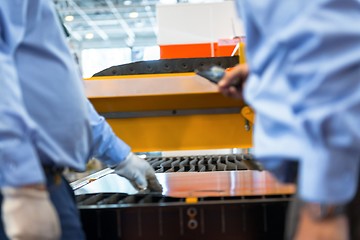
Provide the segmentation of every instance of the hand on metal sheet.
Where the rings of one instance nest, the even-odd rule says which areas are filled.
[[[162,187],[156,177],[154,170],[148,162],[134,154],[130,152],[126,159],[117,166],[114,169],[117,174],[124,177],[128,179],[136,189],[140,190],[144,190],[148,189],[155,192],[162,192]]]
[[[49,198],[48,192],[45,189],[43,190],[27,187],[14,188],[12,187],[1,188],[3,194],[2,217],[5,231],[8,237],[13,240],[53,240],[60,239],[61,231],[59,219],[56,211]]]
[[[219,91],[224,95],[228,97],[239,99],[243,98],[242,90],[243,92],[243,85],[248,77],[249,71],[247,64],[240,64],[231,69],[231,71],[227,71],[223,77],[218,83]]]

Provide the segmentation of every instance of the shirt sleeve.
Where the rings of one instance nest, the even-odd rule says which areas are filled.
[[[90,102],[88,100],[88,106],[90,114],[90,120],[92,131],[92,138],[91,157],[94,157],[102,161],[109,166],[114,166],[118,164],[124,160],[131,151],[130,147],[123,141],[115,135],[112,129],[103,117],[98,114]]]
[[[351,22],[359,20],[360,4],[355,1],[343,1],[333,0],[316,5],[303,16],[293,23],[290,28],[284,29],[281,37],[289,52],[287,58],[289,63],[283,66],[290,88],[295,89],[291,103],[292,111],[297,117],[303,131],[302,140],[307,146],[303,149],[299,183],[299,193],[303,200],[327,203],[345,203],[351,200],[356,193],[359,170],[360,144],[360,130],[359,126],[360,112],[360,83],[359,79],[360,73],[360,29],[353,26]]]
[[[327,203],[345,203],[351,200],[357,189],[360,149],[360,130],[359,126],[360,112],[360,29],[352,23],[360,21],[360,1],[348,0],[310,0],[286,1],[237,0],[245,4],[242,11],[246,26],[248,63],[253,74],[248,80],[245,92],[245,97],[257,111],[254,139],[257,156],[275,155],[282,159],[288,156],[300,160],[298,187],[300,197],[307,201]],[[279,176],[284,176],[284,169],[278,161],[274,164],[270,161],[267,165]]]
[[[0,4],[0,70],[1,74],[0,81],[0,174],[0,186],[19,186],[29,184],[45,182],[43,171],[34,145],[34,141],[36,134],[36,126],[29,116],[24,106],[22,96],[21,88],[17,72],[15,60],[15,51],[25,31],[25,15],[20,14],[26,12],[26,1],[22,4],[15,4],[11,1],[5,1]]]

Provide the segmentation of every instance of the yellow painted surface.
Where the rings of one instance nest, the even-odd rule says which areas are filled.
[[[198,202],[198,198],[196,197],[186,197],[185,200],[186,203],[189,204],[194,204]]]
[[[239,61],[240,59],[239,63],[243,64],[246,63],[246,56],[245,43],[243,42],[238,43],[240,44],[239,51]]]
[[[122,76],[116,77],[102,77],[91,80],[85,80],[85,87],[87,95],[92,98],[115,97],[161,95],[197,94],[212,93],[218,93],[217,86],[204,78],[199,76],[194,73],[190,73],[186,74],[183,73],[179,74],[159,74],[157,77],[155,74],[147,75]]]
[[[155,74],[143,76],[138,75],[127,78],[116,77],[88,80],[84,81],[87,96],[99,113],[120,112],[147,112],[167,110],[193,110],[218,108],[222,109],[238,107],[239,109],[244,106],[244,102],[224,97],[218,92],[217,86],[199,76],[192,74],[168,74],[159,76]],[[251,132],[245,131],[245,118],[240,113],[218,114],[201,114],[131,118],[107,119],[116,134],[133,148],[134,152],[186,150],[194,150],[236,148],[251,148]]]
[[[151,74],[141,74],[127,75],[109,76],[99,76],[88,78],[83,79],[85,80],[110,80],[129,79],[148,78],[154,78],[171,77],[188,76],[192,76],[196,74],[192,72],[187,72],[185,73],[169,73]]]
[[[253,111],[250,107],[246,106],[242,108],[241,111],[242,116],[246,119],[252,124],[254,124],[254,121],[255,115]]]
[[[161,151],[182,150],[224,149],[231,148],[247,148],[251,147],[251,132],[245,131],[244,118],[239,114],[210,114],[206,115],[171,116],[159,117],[138,118],[116,119],[109,119],[108,121],[117,135],[131,146],[135,152]]]

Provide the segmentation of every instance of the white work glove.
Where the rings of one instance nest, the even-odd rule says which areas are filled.
[[[118,165],[113,168],[117,174],[124,177],[128,179],[136,189],[141,190],[149,189],[151,191],[158,192],[162,192],[162,187],[156,178],[154,169],[150,165],[147,161],[141,158],[130,152],[126,159]]]
[[[45,190],[41,190],[28,187],[16,188],[11,187],[1,188],[3,194],[2,213],[2,219],[4,224],[4,228],[7,235],[11,240],[55,240],[60,239],[61,230],[58,216],[52,204],[49,199],[48,192]]]

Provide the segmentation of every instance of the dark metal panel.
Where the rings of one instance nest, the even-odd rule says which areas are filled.
[[[193,72],[197,69],[210,64],[219,66],[225,68],[232,67],[239,63],[239,56],[233,56],[231,57],[220,57],[198,58],[186,58],[168,59],[164,59],[148,61],[140,61],[132,63],[124,64],[110,67],[95,74],[92,76],[107,76],[126,75],[143,74],[166,73],[176,73]]]
[[[171,198],[158,195],[137,195],[124,197],[132,199],[127,204],[107,205],[100,204],[92,209],[91,206],[83,206],[80,201],[79,206],[84,228],[88,239],[119,239],[123,240],[152,239],[200,239],[243,239],[247,240],[260,239],[283,239],[284,225],[286,208],[288,203],[291,198],[290,195],[280,195],[269,198],[263,196],[251,197],[203,198],[196,204],[186,204],[185,199],[177,198]],[[167,198],[169,202],[159,204],[162,200]],[[107,194],[101,194],[105,198],[111,196]]]

